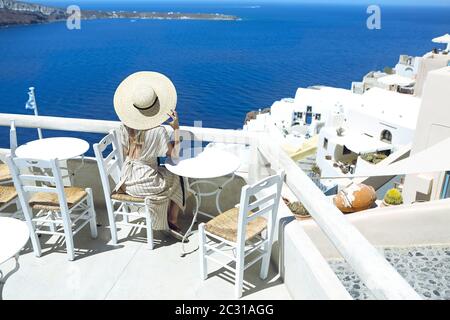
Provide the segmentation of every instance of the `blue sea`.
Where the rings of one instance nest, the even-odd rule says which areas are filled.
[[[369,71],[395,65],[400,54],[421,55],[438,45],[431,43],[432,38],[450,32],[450,7],[404,7],[382,6],[381,30],[369,30],[366,26],[367,15],[365,6],[306,5],[229,3],[219,2],[189,4],[179,3],[84,1],[79,3],[82,9],[201,12],[230,14],[240,16],[242,21],[108,20],[82,21],[81,30],[68,30],[64,22],[29,26],[19,26],[0,29],[0,112],[31,114],[25,107],[28,86],[36,87],[39,110],[42,115],[73,117],[96,119],[117,119],[112,104],[114,90],[126,76],[139,70],[152,70],[162,72],[172,79],[178,91],[178,109],[182,125],[193,125],[194,120],[202,120],[204,127],[241,129],[247,111],[270,106],[275,100],[294,96],[297,88],[318,84],[349,88],[352,81],[358,81]],[[19,130],[19,143],[36,138],[35,130]],[[0,147],[8,147],[7,130],[3,127],[0,131]],[[92,142],[99,139],[99,135],[83,134],[69,134],[80,136]],[[44,131],[44,136],[59,136],[61,132]]]

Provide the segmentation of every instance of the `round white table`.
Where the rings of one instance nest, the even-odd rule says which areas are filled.
[[[192,229],[197,219],[198,213],[213,218],[213,216],[199,210],[202,197],[211,196],[216,196],[216,206],[219,213],[223,213],[220,207],[220,195],[225,186],[233,180],[235,171],[241,166],[240,159],[231,153],[218,149],[207,149],[197,155],[192,154],[193,150],[183,150],[183,156],[175,163],[168,161],[165,165],[168,170],[177,175],[187,178],[189,182],[187,191],[191,192],[196,200],[196,205],[194,209],[192,222],[188,230],[185,234],[182,240],[182,257],[187,253],[184,248],[184,244],[186,240],[192,233]],[[214,187],[214,191],[210,192],[201,192],[199,186],[202,184],[209,185]],[[222,177],[232,175],[222,185],[210,180],[214,178]]]
[[[36,140],[27,143],[18,147],[15,152],[16,156],[20,158],[24,158],[48,160],[52,159],[65,160],[84,155],[89,149],[89,143],[84,140],[78,138],[64,137],[58,137],[54,138],[48,138]]]
[[[89,143],[82,139],[69,137],[56,137],[54,138],[49,138],[34,140],[18,147],[15,152],[16,156],[20,158],[24,158],[46,160],[56,159],[60,161],[63,161],[81,156],[81,164],[70,173],[68,168],[61,168],[67,170],[67,174],[62,177],[69,177],[71,185],[73,182],[73,177],[78,170],[84,165],[84,155],[89,149]]]
[[[20,250],[24,247],[28,240],[30,236],[29,229],[25,222],[12,218],[8,218],[0,217],[0,265],[1,265],[10,259],[14,257],[16,262],[15,268],[6,275],[5,277],[0,269],[0,301],[2,296],[2,289],[3,285],[8,277],[13,273],[18,270],[19,266],[19,254]]]

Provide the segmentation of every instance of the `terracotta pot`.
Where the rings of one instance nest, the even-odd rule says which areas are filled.
[[[361,211],[366,210],[372,207],[375,202],[377,198],[376,193],[373,187],[363,184],[359,184],[357,185],[353,185],[346,189],[342,190],[334,197],[333,201],[336,206],[341,212],[346,213],[352,213]]]
[[[297,220],[302,221],[311,219],[313,218],[309,215],[306,216],[295,214],[294,215],[296,219]]]

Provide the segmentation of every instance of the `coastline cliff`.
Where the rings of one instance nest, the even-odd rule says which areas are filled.
[[[60,8],[12,0],[0,0],[0,26],[18,25],[43,23],[66,20],[69,15],[64,8]],[[152,19],[193,20],[240,20],[235,16],[226,15],[215,13],[216,14],[202,13],[188,13],[170,12],[166,13],[160,12],[141,12],[109,11],[81,10],[81,19],[87,20],[92,19]]]

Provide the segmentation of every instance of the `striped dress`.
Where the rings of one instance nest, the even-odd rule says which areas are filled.
[[[165,157],[168,151],[169,136],[165,128],[161,126],[148,130],[136,130],[127,128],[122,125],[120,129],[120,135],[124,153],[125,160],[121,173],[121,180],[117,186],[116,191],[120,189],[129,195],[140,198],[145,198],[145,202],[149,209],[153,219],[153,229],[158,230],[169,230],[167,217],[170,201],[173,201],[183,212],[185,201],[181,185],[180,177],[173,174],[163,167],[158,166],[158,157]]]

